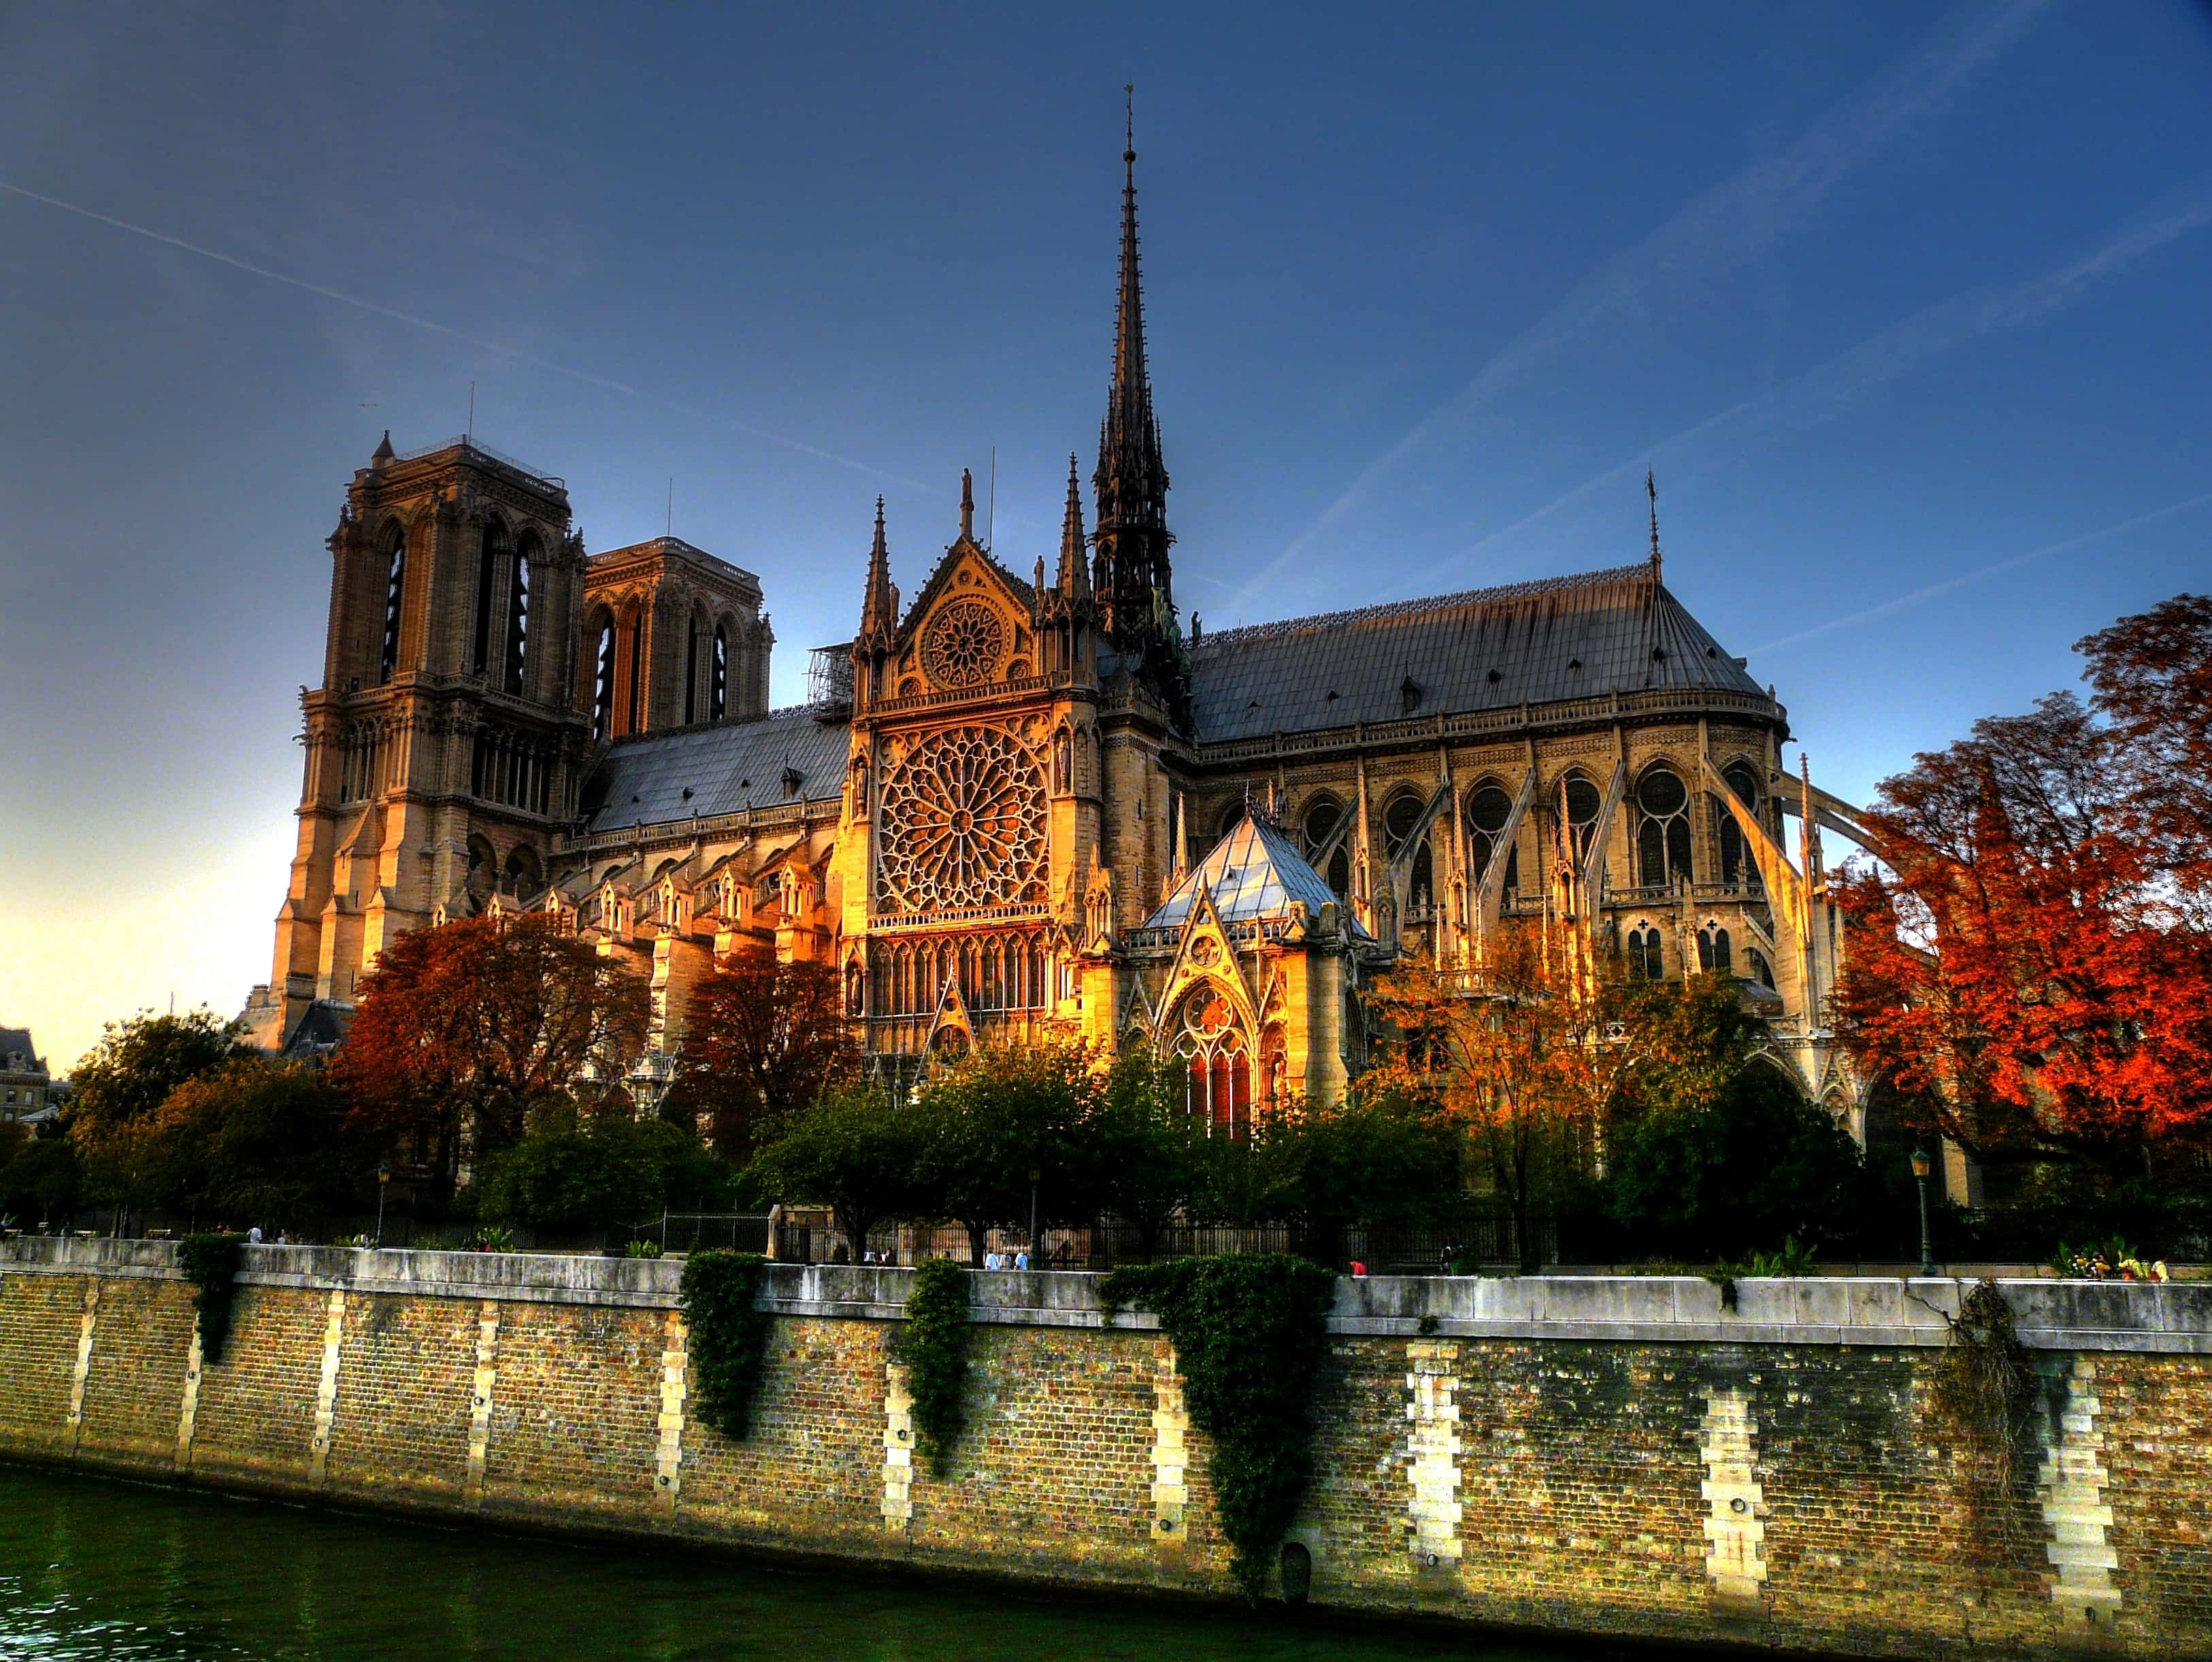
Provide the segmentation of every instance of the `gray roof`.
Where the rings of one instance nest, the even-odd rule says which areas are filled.
[[[8,1057],[19,1054],[24,1057],[29,1068],[35,1071],[40,1062],[29,1030],[0,1027],[0,1065],[4,1065]]]
[[[755,718],[622,740],[612,746],[586,782],[581,804],[591,833],[714,815],[836,795],[841,788],[848,740],[845,722],[820,721],[811,706],[797,706]],[[797,774],[796,788],[786,776],[787,770]]]
[[[1192,649],[1194,715],[1198,738],[1207,742],[1399,720],[1411,715],[1460,714],[1624,692],[1704,689],[1760,695],[1763,690],[1666,589],[1655,567],[1646,563],[1205,634]],[[1407,710],[1405,683],[1411,679],[1418,701]]]
[[[1314,916],[1337,898],[1285,833],[1248,813],[1176,888],[1146,922],[1145,928],[1181,928],[1187,921],[1201,887],[1207,891],[1224,924],[1285,916],[1293,900],[1304,902]],[[1365,933],[1347,911],[1343,916],[1355,934]]]

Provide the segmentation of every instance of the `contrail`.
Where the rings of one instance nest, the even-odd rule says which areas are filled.
[[[623,381],[533,355],[448,325],[256,264],[216,249],[1,180],[0,191],[271,281],[503,356],[514,362],[665,409],[690,419],[715,423],[875,478],[926,492],[938,488],[729,415],[688,406]]]
[[[1440,562],[1425,575],[1433,578],[1589,496],[1624,483],[1654,462],[1663,463],[1717,429],[1742,423],[1752,434],[1796,421],[1816,421],[1850,400],[1910,372],[1927,361],[1998,332],[2039,321],[2183,236],[2212,224],[2212,195],[2202,195],[2112,237],[2085,255],[2014,285],[1977,289],[1929,305],[1767,393],[1740,401],[1600,473]]]
[[[1237,597],[1240,606],[1256,598],[1319,537],[1346,516],[1384,475],[1446,422],[1460,418],[1526,374],[1535,362],[1616,315],[1649,306],[1654,283],[1680,285],[1702,280],[1760,253],[1845,177],[1931,113],[2024,33],[2049,0],[2016,0],[1987,14],[1976,11],[1822,117],[1780,152],[1765,157],[1694,198],[1639,244],[1596,267],[1547,314],[1496,355],[1460,393],[1433,411],[1370,464],[1316,521],[1248,581]]]
[[[2081,535],[2008,557],[1863,610],[1826,621],[1812,628],[1753,647],[1747,656],[1772,651],[1903,611],[1979,581],[2048,557],[2085,546],[2211,503],[2212,492],[2205,492]]]

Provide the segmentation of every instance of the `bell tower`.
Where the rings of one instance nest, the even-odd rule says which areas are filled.
[[[589,752],[588,718],[574,706],[584,556],[562,480],[536,475],[465,437],[405,459],[394,454],[388,432],[365,468],[356,471],[328,545],[333,568],[323,685],[302,693],[304,762],[298,840],[288,895],[277,918],[271,983],[256,989],[245,1014],[257,1043],[275,1050],[290,1040],[312,1008],[328,1006],[331,1031],[343,1026],[359,977],[396,934],[541,889],[551,830],[571,814]]]

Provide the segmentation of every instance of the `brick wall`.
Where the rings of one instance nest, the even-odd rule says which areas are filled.
[[[2042,1403],[2005,1482],[1989,1452],[1932,1413],[1929,1387],[1954,1283],[1744,1283],[1741,1311],[1723,1312],[1701,1282],[1343,1282],[1315,1406],[1314,1478],[1288,1540],[1310,1554],[1316,1601],[1571,1632],[1869,1655],[2004,1654],[2092,1645],[2191,1655],[2212,1644],[2212,1290],[2007,1286],[2042,1373]],[[1103,1331],[1086,1276],[979,1276],[967,1431],[945,1476],[915,1462],[902,1371],[889,1343],[905,1292],[903,1272],[779,1269],[769,1278],[770,1340],[750,1436],[736,1442],[696,1420],[674,1263],[268,1249],[251,1251],[225,1360],[198,1367],[190,1292],[161,1251],[143,1244],[19,1242],[0,1246],[0,1454],[460,1516],[471,1513],[1054,1580],[1231,1592],[1200,1434],[1188,1425],[1174,1350],[1141,1315]]]

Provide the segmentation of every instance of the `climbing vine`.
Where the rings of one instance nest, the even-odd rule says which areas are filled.
[[[1318,1265],[1286,1255],[1186,1258],[1115,1270],[1100,1286],[1109,1319],[1124,1306],[1154,1312],[1174,1345],[1191,1419],[1214,1443],[1209,1470],[1224,1531],[1233,1548],[1232,1571],[1249,1598],[1259,1597],[1271,1556],[1295,1514],[1313,1466],[1310,1401],[1328,1351],[1326,1319],[1334,1297],[1334,1277]]]
[[[2030,1353],[2019,1341],[2011,1308],[1994,1284],[1984,1279],[1966,1295],[1956,1318],[1947,1316],[1950,1341],[1936,1363],[1930,1399],[1936,1415],[1968,1439],[1985,1458],[1993,1509],[2010,1530],[2019,1452],[2033,1421],[2039,1385]]]
[[[196,1233],[181,1239],[178,1259],[186,1278],[195,1285],[203,1365],[212,1366],[221,1362],[230,1329],[236,1275],[240,1264],[244,1239],[237,1234]]]
[[[770,1316],[756,1306],[768,1260],[757,1254],[716,1251],[695,1253],[685,1261],[680,1284],[680,1306],[689,1334],[690,1368],[697,1415],[714,1429],[739,1440],[748,1435],[751,1407],[763,1371]]]
[[[955,1260],[942,1258],[926,1260],[916,1271],[906,1306],[906,1320],[894,1340],[896,1356],[907,1366],[917,1448],[930,1459],[933,1471],[942,1477],[949,1471],[952,1450],[964,1425],[963,1399],[969,1337],[969,1275]]]

